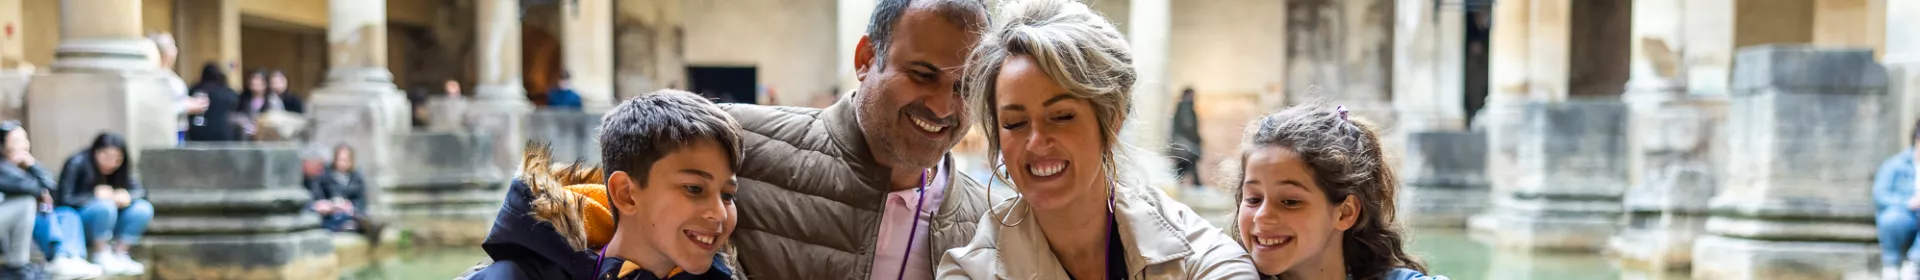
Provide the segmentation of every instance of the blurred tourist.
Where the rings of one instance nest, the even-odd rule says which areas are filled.
[[[4,262],[0,262],[0,279],[24,279],[39,276],[28,267],[34,244],[38,233],[35,220],[43,207],[37,207],[48,202],[47,190],[54,188],[54,181],[30,153],[30,143],[25,130],[15,121],[0,122],[0,146],[4,147],[0,154],[6,158],[8,164],[0,166],[0,195],[4,195],[4,200],[0,200],[0,237],[6,243],[0,244],[0,252],[4,253]],[[99,276],[100,268],[70,258],[56,258],[49,268],[58,276],[70,278],[74,277]],[[47,255],[57,255],[51,250],[45,250]]]
[[[1915,196],[1915,180],[1920,178],[1915,176],[1915,148],[1920,146],[1920,131],[1915,131],[1915,135],[1911,135],[1909,141],[1910,146],[1900,153],[1886,159],[1875,174],[1871,193],[1877,211],[1876,222],[1881,249],[1882,279],[1920,279],[1920,266],[1916,266],[1915,259],[1920,257],[1920,250],[1915,250],[1915,240],[1917,236],[1916,211],[1920,211],[1920,197]],[[1915,127],[1920,129],[1920,122],[1916,122]]]
[[[572,86],[570,72],[562,72],[556,87],[548,92],[548,108],[554,110],[565,110],[578,111],[582,109],[583,104],[580,96]]]
[[[54,199],[59,211],[76,212],[83,224],[84,234],[76,235],[85,237],[91,250],[90,257],[93,263],[100,265],[109,273],[120,275],[137,275],[145,273],[145,265],[130,258],[127,250],[139,240],[153,216],[152,205],[146,201],[146,191],[139,182],[129,162],[129,151],[123,138],[114,133],[101,133],[88,148],[68,158],[62,170]]]
[[[199,113],[191,114],[188,119],[187,141],[236,141],[241,132],[235,129],[236,124],[233,118],[239,105],[239,96],[227,84],[227,77],[218,64],[208,63],[203,68],[200,81],[193,90],[194,98],[207,101],[207,109]]]
[[[332,156],[332,164],[326,167],[307,183],[308,190],[314,199],[308,208],[322,217],[322,226],[334,232],[360,232],[367,235],[369,242],[378,242],[379,227],[371,223],[364,214],[367,182],[357,169],[353,150],[345,144],[335,146]]]
[[[1190,87],[1182,90],[1173,119],[1171,133],[1171,142],[1169,155],[1174,159],[1177,175],[1196,189],[1202,185],[1202,181],[1197,172],[1202,153],[1202,142],[1197,122],[1197,118],[1194,106],[1195,100],[1195,91]]]
[[[288,78],[282,70],[276,69],[268,71],[268,96],[279,100],[279,104],[278,109],[288,112],[304,114],[305,110],[305,105],[301,98],[300,98],[289,90]]]
[[[428,114],[430,118],[428,122],[428,130],[433,131],[464,131],[468,104],[462,93],[460,84],[454,80],[447,80],[443,83],[444,94],[436,98],[429,98]]]
[[[176,103],[176,112],[178,135],[178,142],[186,142],[186,133],[190,125],[188,119],[190,115],[203,113],[208,108],[208,99],[201,97],[196,97],[189,94],[189,89],[183,80],[172,69],[177,61],[178,50],[173,37],[170,33],[162,33],[150,34],[149,39],[154,43],[158,51],[158,65],[168,86],[167,91],[174,96]]]

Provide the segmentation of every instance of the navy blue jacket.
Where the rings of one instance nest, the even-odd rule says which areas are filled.
[[[504,202],[482,247],[493,261],[491,265],[472,274],[468,279],[586,279],[599,274],[594,270],[597,254],[590,252],[574,252],[551,224],[538,222],[531,215],[530,203],[533,199],[528,186],[516,179],[511,185]]]

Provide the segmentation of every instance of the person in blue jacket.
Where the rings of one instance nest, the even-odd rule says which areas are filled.
[[[1884,161],[1874,176],[1872,195],[1877,215],[1875,221],[1882,250],[1882,278],[1887,279],[1913,279],[1920,278],[1920,266],[1916,266],[1914,259],[1920,256],[1920,250],[1914,250],[1917,230],[1915,210],[1920,210],[1920,200],[1914,199],[1915,188],[1915,147],[1920,147],[1920,129],[1914,135],[1910,136],[1908,148]],[[1920,128],[1920,122],[1916,122],[1915,127]]]
[[[572,86],[570,72],[562,72],[560,78],[555,88],[548,91],[548,108],[556,110],[570,110],[577,111],[583,108],[581,97]]]

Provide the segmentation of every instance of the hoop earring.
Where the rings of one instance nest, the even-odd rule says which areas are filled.
[[[1013,227],[1024,223],[1026,216],[1031,214],[1031,207],[1026,207],[1026,212],[1019,219],[1008,223],[1008,219],[1013,217],[1015,214],[1012,210],[996,219],[996,223],[1004,227]],[[1015,196],[1009,207],[1017,207],[1024,202],[1024,196],[1020,194],[1016,191]],[[1001,180],[1005,169],[1005,164],[1001,163],[998,170],[993,172],[995,181]],[[987,199],[992,200],[991,191],[991,185],[989,185],[989,194]],[[1015,188],[1013,184],[1009,184],[1010,189]]]

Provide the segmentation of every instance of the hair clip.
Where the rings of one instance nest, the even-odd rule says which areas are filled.
[[[1349,120],[1348,115],[1349,110],[1344,105],[1340,105],[1336,107],[1337,111],[1341,120],[1345,121]]]

